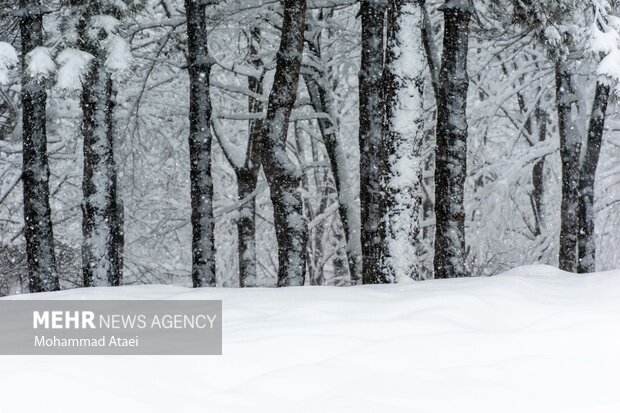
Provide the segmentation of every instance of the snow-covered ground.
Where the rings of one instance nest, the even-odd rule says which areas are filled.
[[[620,271],[583,276],[565,274],[551,267],[523,267],[493,278],[438,280],[407,284],[343,288],[311,287],[276,289],[209,289],[195,290],[170,286],[146,286],[84,289],[12,298],[83,299],[222,299],[224,308],[224,356],[110,356],[0,357],[0,411],[13,413],[58,412],[68,413],[185,412],[387,413],[394,412],[592,413],[620,411]]]

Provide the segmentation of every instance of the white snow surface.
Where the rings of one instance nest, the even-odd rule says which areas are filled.
[[[620,271],[583,275],[566,274],[547,266],[521,267],[497,277],[425,281],[398,285],[339,287],[297,287],[277,289],[192,289],[160,285],[82,289],[43,294],[16,296],[9,299],[223,299],[224,356],[0,356],[0,388],[3,396],[2,411],[34,413],[40,411],[70,413],[123,412],[339,412],[372,413],[411,412],[575,413],[620,412]]]

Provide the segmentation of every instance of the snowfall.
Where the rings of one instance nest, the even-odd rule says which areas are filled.
[[[127,412],[260,412],[375,413],[410,412],[577,413],[620,412],[620,271],[583,275],[566,274],[549,266],[522,267],[491,278],[454,279],[381,286],[331,287],[305,287],[274,289],[192,289],[162,285],[79,289],[53,293],[8,297],[19,299],[223,299],[223,356],[0,356],[0,411],[13,413],[58,412],[68,413]]]

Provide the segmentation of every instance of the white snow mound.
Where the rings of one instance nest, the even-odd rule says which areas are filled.
[[[14,299],[223,299],[224,332],[223,356],[112,356],[0,357],[0,386],[3,396],[3,411],[32,413],[42,411],[72,413],[149,412],[201,412],[388,413],[392,412],[527,413],[577,413],[620,412],[620,271],[585,275],[572,275],[537,266],[516,269],[500,277],[427,281],[403,285],[350,287],[307,287],[276,289],[191,289],[169,286],[144,286],[82,289],[46,294],[18,296]]]

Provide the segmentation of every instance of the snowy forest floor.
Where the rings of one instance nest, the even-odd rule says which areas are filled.
[[[140,286],[113,288],[93,288],[11,297],[15,299],[223,299],[224,356],[68,356],[0,357],[0,377],[1,411],[12,412],[186,412],[292,412],[385,413],[396,412],[591,413],[620,411],[620,271],[583,275],[566,274],[548,266],[522,267],[492,278],[437,280],[407,284],[343,288],[313,287],[273,289],[191,289],[169,286]]]

